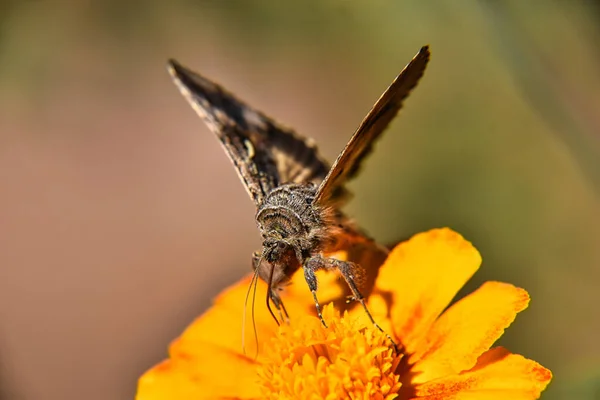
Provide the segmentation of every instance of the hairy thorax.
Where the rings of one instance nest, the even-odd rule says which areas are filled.
[[[258,272],[262,279],[276,286],[286,280],[309,257],[327,249],[332,239],[331,227],[335,225],[335,217],[332,209],[320,207],[313,204],[317,188],[314,184],[286,184],[278,187],[268,194],[258,208],[256,216],[257,224],[263,240],[262,259],[261,265],[257,265]]]

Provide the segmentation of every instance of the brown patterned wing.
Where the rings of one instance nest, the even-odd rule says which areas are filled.
[[[284,183],[297,183],[312,182],[319,186],[329,171],[329,164],[319,156],[315,144],[301,137],[291,130],[280,125],[259,111],[252,108],[217,84],[179,64],[171,59],[168,64],[168,70],[182,94],[221,142],[253,201],[258,205],[271,190]]]
[[[331,204],[339,201],[339,197],[343,190],[343,185],[350,179],[356,175],[364,158],[371,152],[374,142],[386,128],[401,108],[404,100],[416,85],[422,76],[430,58],[429,46],[424,46],[396,78],[381,96],[361,123],[348,143],[336,160],[328,174],[319,187],[314,203]]]

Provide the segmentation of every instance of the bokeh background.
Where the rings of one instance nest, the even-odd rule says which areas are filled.
[[[500,343],[552,369],[555,377],[543,399],[600,399],[600,5],[591,1],[355,1],[351,0],[257,1],[1,1],[0,5],[0,396],[2,400],[132,399],[138,376],[165,356],[168,342],[209,305],[215,294],[250,270],[250,253],[260,244],[253,219],[254,208],[217,141],[179,95],[164,69],[170,56],[218,81],[251,104],[318,141],[324,156],[333,160],[375,100],[422,45],[431,44],[432,60],[423,80],[352,186],[355,196],[347,211],[383,243],[435,227],[451,226],[480,248],[485,264],[462,294],[490,279],[507,281],[528,289],[533,301],[506,333]]]

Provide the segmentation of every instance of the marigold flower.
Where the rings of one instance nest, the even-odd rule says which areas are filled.
[[[506,283],[489,282],[445,310],[458,291],[480,266],[481,258],[476,249],[458,234],[448,229],[436,229],[416,236],[395,248],[381,268],[368,303],[374,318],[401,347],[398,354],[385,335],[371,324],[360,306],[343,312],[329,304],[323,309],[328,328],[323,327],[315,314],[311,295],[303,282],[302,273],[297,274],[283,299],[292,320],[278,328],[265,308],[257,305],[255,318],[259,344],[247,339],[247,353],[242,353],[241,320],[249,277],[220,294],[210,309],[189,326],[170,348],[170,357],[144,374],[139,381],[137,400],[258,399],[468,399],[521,400],[538,398],[552,378],[551,372],[537,363],[500,347],[490,348],[528,303],[529,297],[526,291]],[[336,286],[324,282],[331,277],[321,274],[322,299],[336,297]],[[266,285],[259,281],[258,292],[261,299],[266,295]]]

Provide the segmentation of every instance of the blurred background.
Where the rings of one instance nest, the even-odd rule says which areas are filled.
[[[423,44],[431,44],[432,60],[421,82],[351,188],[356,194],[347,211],[384,244],[435,227],[450,226],[472,241],[483,254],[484,265],[462,294],[493,278],[525,287],[533,297],[530,307],[517,318],[500,343],[551,368],[555,376],[543,399],[600,399],[600,37],[600,5],[591,1],[550,2],[488,1],[455,2],[322,0],[288,1],[132,1],[76,2],[3,0],[0,9],[0,400],[132,399],[138,375],[166,356],[167,346],[219,291],[250,271],[250,253],[259,246],[253,206],[219,144],[178,93],[164,67],[170,56],[219,82],[256,107],[303,134],[314,137],[327,159],[334,159],[375,100]]]

